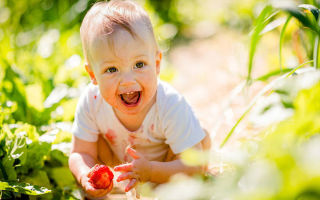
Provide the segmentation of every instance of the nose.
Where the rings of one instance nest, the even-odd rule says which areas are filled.
[[[130,71],[123,73],[120,83],[121,86],[127,86],[134,85],[136,82],[134,74]]]

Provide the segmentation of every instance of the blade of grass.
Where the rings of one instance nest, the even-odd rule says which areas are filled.
[[[279,77],[271,82],[262,89],[253,99],[248,106],[245,111],[240,117],[225,138],[219,147],[222,148],[226,144],[229,139],[233,134],[235,130],[238,125],[250,111],[256,103],[259,98],[271,89],[273,88],[276,83],[281,80],[287,78],[295,72],[295,71],[309,63],[313,62],[312,60],[304,63],[303,63],[290,71],[289,73],[282,75],[284,76]],[[274,92],[272,91],[270,94],[271,94]]]
[[[319,56],[318,58],[319,54],[318,56],[319,52],[319,35],[318,33],[315,37],[314,50],[313,52],[314,66],[315,69],[318,69],[319,65],[318,64],[318,60]]]
[[[286,27],[287,29],[288,24],[290,21],[292,17],[293,16],[289,16],[286,21],[282,29],[281,30],[280,36],[279,49],[279,58],[280,70],[282,70],[282,47],[285,33]]]
[[[315,69],[318,69],[319,65],[318,59],[319,57],[319,41],[320,37],[319,39],[320,35],[319,34],[315,34],[315,40],[313,52],[314,66]],[[320,19],[317,17],[316,16],[317,22],[318,26],[320,23]]]
[[[303,63],[297,67],[295,68],[286,75],[286,77],[289,77],[290,76],[299,69],[304,66],[313,62],[313,60],[308,60],[310,61],[307,61]]]
[[[262,30],[260,34],[261,34],[261,35],[271,31],[282,25],[285,21],[283,18],[278,18],[280,19],[276,19],[266,25],[264,29]],[[276,14],[279,12],[275,13]]]
[[[270,78],[274,76],[281,75],[284,73],[290,72],[293,69],[291,68],[284,68],[286,69],[281,69],[273,71],[269,73],[259,77],[254,80],[257,81],[266,81]]]
[[[261,37],[261,33],[267,24],[268,20],[265,19],[271,19],[267,17],[269,17],[271,12],[272,12],[272,7],[270,6],[266,6],[262,11],[258,17],[256,21],[256,24],[254,28],[251,36],[251,40],[249,54],[248,74],[247,81],[248,83],[251,79],[251,75],[253,63],[253,59],[256,51],[256,48]]]

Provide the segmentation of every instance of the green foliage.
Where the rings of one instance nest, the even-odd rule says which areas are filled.
[[[258,200],[295,199],[320,199],[320,175],[319,171],[320,163],[320,85],[320,71],[312,71],[281,80],[279,83],[273,86],[274,90],[279,91],[285,91],[292,102],[293,107],[288,109],[293,110],[293,114],[289,117],[272,125],[258,135],[258,139],[248,139],[241,144],[243,145],[234,152],[226,153],[220,160],[220,165],[227,164],[234,167],[213,178],[200,177],[194,178],[177,176],[171,181],[169,185],[157,188],[155,192],[161,199],[167,199],[169,194],[179,199],[228,199],[243,200],[247,199]],[[283,104],[280,97],[279,100],[274,106]],[[283,93],[274,92],[272,95],[281,96]]]
[[[84,69],[79,31],[81,20],[95,0],[47,0],[13,1],[5,0],[0,2],[0,160],[0,199],[76,199],[73,192],[77,190],[76,184],[68,168],[68,154],[71,138],[70,127],[78,97],[83,86],[89,81]],[[215,178],[211,176],[196,178],[188,181],[191,187],[184,190],[181,195],[193,190],[193,199],[319,199],[320,176],[318,170],[320,166],[318,154],[320,125],[319,108],[319,83],[310,88],[299,89],[301,82],[291,83],[288,78],[299,68],[310,63],[318,68],[319,24],[319,2],[310,0],[299,6],[289,7],[278,7],[266,5],[255,21],[250,43],[248,71],[248,81],[262,81],[267,82],[274,77],[289,73],[279,78],[291,86],[274,88],[276,81],[272,82],[257,95],[262,96],[272,88],[275,95],[279,95],[281,100],[279,104],[295,112],[291,117],[272,126],[261,134],[261,142],[247,141],[244,150],[246,157],[237,163],[231,163],[236,167],[234,171]],[[250,1],[233,3],[219,15],[211,10],[207,0],[194,0],[190,1],[176,0],[155,1],[151,0],[140,0],[152,18],[156,33],[164,50],[168,49],[172,42],[199,37],[208,37],[214,33],[216,18],[225,26],[247,30],[264,1]],[[260,41],[265,33],[279,29],[279,25],[273,23],[285,14],[287,18],[281,30],[279,45],[280,69],[276,70],[257,78],[251,76],[254,66],[254,58]],[[310,58],[293,69],[283,65],[282,48],[291,38],[288,32],[293,21],[301,23],[298,27],[304,38],[302,42]],[[208,155],[201,156],[196,152],[188,152],[184,155],[186,160],[191,160],[190,164],[204,163]],[[255,104],[255,99],[229,133],[222,146],[228,141],[237,126]],[[169,71],[161,77],[172,80],[173,70]],[[174,195],[175,185],[169,185],[167,194]],[[198,28],[204,22],[207,32]]]
[[[247,81],[250,81],[251,79],[251,74],[253,63],[253,58],[256,51],[256,48],[261,37],[261,34],[264,29],[266,26],[270,21],[270,20],[274,14],[273,12],[272,14],[272,7],[270,6],[266,6],[261,13],[257,19],[256,24],[256,25],[251,35],[251,41],[249,53],[249,59],[248,72],[248,76]]]
[[[294,18],[301,23],[300,31],[304,32],[308,40],[306,46],[309,56],[311,55],[310,60],[314,60],[314,67],[318,69],[318,57],[320,26],[318,22],[319,16],[320,11],[317,3],[313,2],[315,5],[309,4],[303,4],[296,6],[292,3],[279,6],[275,5],[276,6],[269,5],[265,6],[265,7],[255,21],[254,27],[251,36],[251,41],[249,54],[248,73],[247,79],[249,82],[252,78],[251,75],[253,67],[256,49],[262,36],[270,30],[274,29],[273,23],[278,19],[283,16],[278,13],[281,11],[287,12],[288,16],[281,30],[279,44],[279,54],[280,70],[282,70],[282,47],[284,42],[285,34],[287,27],[291,19]],[[308,48],[308,44],[312,44],[313,48]],[[271,26],[272,28],[267,29],[268,26]]]
[[[303,4],[296,6],[293,4],[287,4],[279,6],[266,5],[257,18],[255,22],[253,30],[251,34],[248,68],[247,83],[250,84],[252,80],[257,81],[267,81],[270,77],[281,75],[290,71],[294,71],[304,65],[308,63],[312,62],[315,69],[318,69],[319,59],[319,38],[320,32],[319,15],[320,11],[316,2],[310,2],[315,5],[309,4]],[[273,23],[279,16],[279,11],[284,11],[288,13],[288,17],[283,26],[280,33],[279,48],[279,55],[280,69],[269,73],[255,79],[252,79],[251,75],[253,68],[254,58],[258,44],[263,34],[267,33],[269,31],[274,29]],[[312,55],[311,59],[299,65],[296,69],[292,70],[292,68],[282,68],[282,47],[283,45],[285,32],[290,21],[292,17],[298,20],[302,25],[301,31],[308,27],[308,31],[305,31],[310,40],[306,43],[314,43],[312,48],[308,50],[312,53],[307,54]],[[238,125],[249,112],[255,103],[256,98],[248,107],[241,117],[239,119],[232,129],[227,135],[220,146],[221,147],[226,143],[234,132],[235,129]],[[311,30],[311,35],[309,31],[309,30]]]
[[[57,194],[56,186],[60,187],[59,196],[63,195],[63,187],[76,188],[74,180],[68,168],[67,161],[67,155],[57,149],[52,149],[51,143],[42,141],[35,127],[28,124],[3,124],[2,128],[0,128],[1,136],[0,142],[1,146],[0,179],[3,180],[0,185],[0,190],[3,190],[2,193],[7,198],[18,198],[20,194],[33,195],[40,195],[52,192],[46,188],[48,188]],[[70,195],[68,192],[64,195]],[[49,196],[47,194],[45,198]]]
[[[0,190],[10,191],[14,192],[19,193],[30,195],[40,195],[45,194],[50,192],[51,191],[43,187],[36,186],[29,184],[25,183],[9,182],[1,182],[0,180]]]

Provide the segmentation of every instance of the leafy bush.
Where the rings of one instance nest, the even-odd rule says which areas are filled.
[[[70,128],[77,99],[82,88],[89,81],[84,71],[79,33],[80,22],[86,12],[95,0],[81,0],[59,1],[47,0],[13,1],[5,0],[0,3],[0,166],[0,199],[78,199],[77,187],[67,165],[71,137]],[[261,92],[261,96],[271,90],[279,101],[264,107],[260,113],[265,114],[277,105],[290,112],[291,116],[271,126],[259,135],[259,141],[252,140],[246,141],[237,153],[225,156],[222,161],[234,166],[233,170],[224,173],[217,177],[210,176],[193,178],[177,176],[169,183],[158,188],[154,193],[161,199],[175,198],[179,199],[320,199],[319,151],[320,111],[319,103],[320,93],[319,72],[305,73],[303,75],[291,76],[298,69],[313,62],[314,68],[319,68],[318,50],[319,42],[319,3],[315,1],[305,1],[303,5],[297,6],[287,5],[283,6],[267,5],[257,18],[251,36],[247,83],[254,81],[268,81],[275,76],[286,74],[279,79],[273,81]],[[203,12],[204,7],[199,0],[190,1],[174,0],[158,1],[142,1],[151,15],[157,32],[165,49],[176,39],[185,39],[196,33],[195,27],[205,21],[205,17],[212,16],[210,12]],[[251,73],[254,68],[254,58],[259,42],[263,35],[274,30],[279,31],[279,69],[261,77],[252,77]],[[296,53],[299,63],[295,68],[285,65],[285,59],[282,55],[282,47],[293,40],[290,34],[297,31],[302,42],[301,46],[305,49],[307,60]],[[239,12],[245,12],[242,22],[238,22],[234,26],[232,17],[223,17],[222,22],[233,27],[240,23],[249,28],[254,12],[235,4]],[[234,133],[233,131],[254,106],[255,100],[229,133],[221,147],[225,144]],[[195,162],[208,157],[192,152],[184,158]],[[314,85],[300,88],[307,80],[313,80]],[[294,30],[290,29],[290,23],[298,22],[303,26],[295,26]],[[206,37],[213,33],[211,26],[208,34],[201,34]],[[150,194],[150,188],[146,187],[143,191]],[[287,17],[282,23],[278,23],[283,16]],[[250,1],[252,9],[256,1]],[[207,28],[213,23],[205,24]],[[257,1],[260,6],[262,1]],[[235,10],[229,10],[232,14]]]

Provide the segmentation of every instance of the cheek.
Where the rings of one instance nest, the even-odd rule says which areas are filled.
[[[149,77],[147,81],[146,79],[146,84],[144,84],[145,89],[146,91],[146,95],[151,96],[153,96],[156,91],[157,87],[157,78],[155,77]]]
[[[114,83],[114,81],[106,79],[104,80],[100,82],[99,81],[99,85],[100,91],[105,100],[111,99],[111,98],[115,97],[116,92],[117,90],[116,85],[118,85]]]

